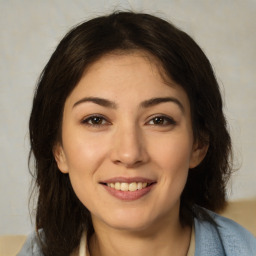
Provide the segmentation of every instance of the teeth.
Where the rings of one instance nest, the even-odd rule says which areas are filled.
[[[129,189],[129,184],[127,183],[121,183],[120,189],[122,190],[120,191],[128,191]]]
[[[145,188],[147,185],[147,183],[142,183],[142,187]]]
[[[134,183],[130,183],[128,189],[130,191],[136,191],[138,188],[137,183],[133,182]]]
[[[121,182],[123,183],[117,182],[115,183],[107,183],[107,187],[108,186],[117,190],[126,191],[132,191],[141,190],[143,188],[147,187],[148,183],[144,182],[145,183],[140,182],[136,183],[138,182],[127,183]]]
[[[114,184],[114,187],[116,190],[120,190],[120,186],[121,187],[119,182],[118,182]]]

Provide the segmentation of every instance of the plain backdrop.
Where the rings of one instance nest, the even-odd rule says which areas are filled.
[[[168,20],[184,30],[194,38],[203,49],[213,65],[224,98],[225,110],[234,145],[236,167],[240,169],[234,174],[229,186],[228,195],[230,200],[235,200],[256,197],[256,172],[255,168],[256,152],[255,148],[256,144],[256,83],[256,0],[160,0],[156,1],[146,0],[115,1],[93,0],[0,0],[0,118],[0,235],[9,234],[28,234],[32,229],[28,209],[29,187],[31,178],[28,171],[27,162],[29,148],[28,135],[28,120],[31,108],[33,93],[37,78],[60,40],[70,27],[84,20],[116,10],[128,10],[148,12]]]

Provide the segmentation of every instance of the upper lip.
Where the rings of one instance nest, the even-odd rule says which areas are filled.
[[[99,183],[114,183],[118,182],[123,183],[130,183],[135,182],[139,183],[137,182],[147,183],[152,184],[150,183],[154,183],[157,181],[148,178],[142,177],[114,177],[106,180],[104,180]]]

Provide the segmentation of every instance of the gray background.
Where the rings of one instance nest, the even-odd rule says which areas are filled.
[[[228,119],[234,146],[236,165],[239,169],[234,175],[230,184],[228,192],[230,200],[235,200],[256,197],[256,173],[255,169],[256,123],[255,111],[256,85],[256,0],[172,0],[160,0],[156,1],[138,0],[123,1],[85,0],[68,1],[60,0],[22,0],[0,0],[0,23],[1,27],[0,52],[0,153],[1,157],[0,166],[0,234],[26,234],[30,232],[31,226],[28,208],[28,200],[30,180],[27,165],[27,159],[29,147],[28,138],[28,121],[35,83],[40,73],[59,41],[71,26],[87,19],[115,10],[125,9],[148,12],[169,20],[190,34],[204,50],[212,63],[221,87],[222,93],[225,98],[225,112]]]

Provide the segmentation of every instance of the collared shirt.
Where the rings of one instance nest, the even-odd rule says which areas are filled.
[[[210,211],[203,209],[209,216],[213,219],[214,223],[203,219],[197,216],[194,220],[194,229],[195,251],[194,256],[242,256],[256,256],[256,238],[248,231],[238,224],[231,220],[224,217],[218,215]],[[22,249],[17,256],[43,256],[43,254],[36,234],[35,232],[29,236]],[[86,244],[86,237],[83,238],[84,244],[81,245],[81,253],[85,253]],[[39,233],[43,238],[43,230],[40,230]],[[189,249],[189,254],[191,250],[193,256],[193,250],[191,249],[192,243]]]

